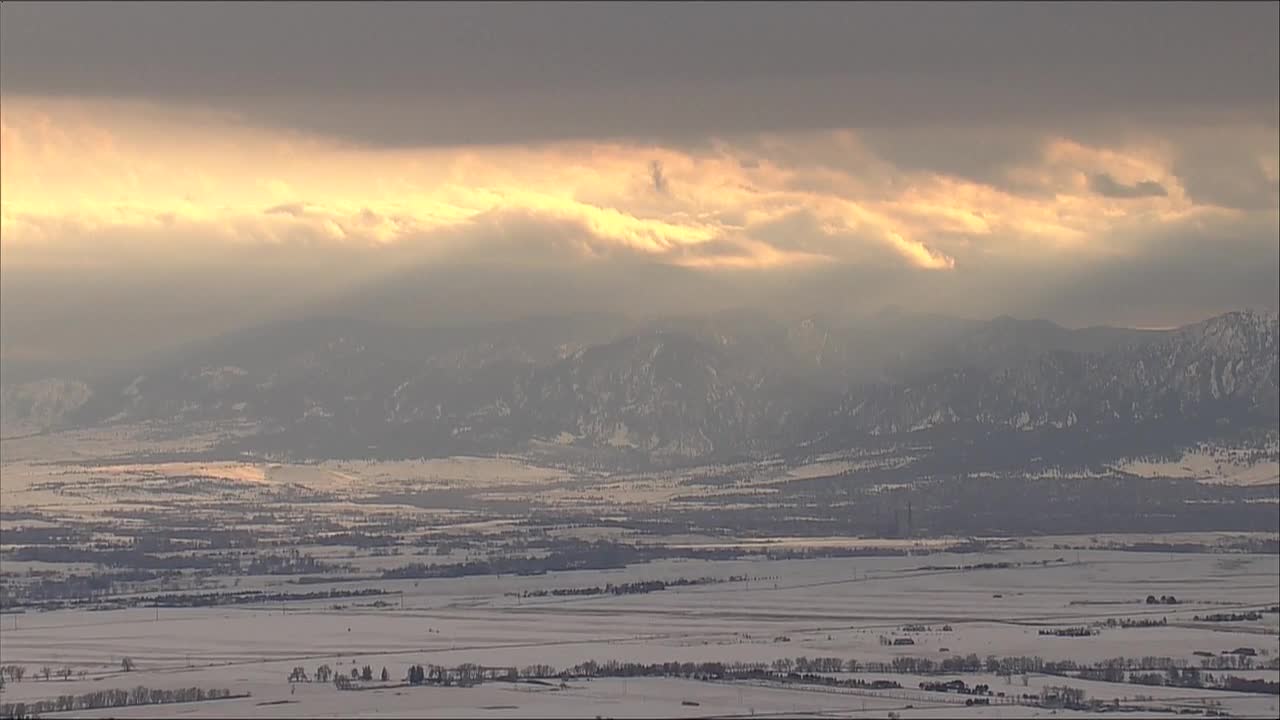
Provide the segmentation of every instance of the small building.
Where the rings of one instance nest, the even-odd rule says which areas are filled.
[[[915,645],[915,641],[911,638],[907,637],[900,637],[893,640],[893,645],[900,646]]]

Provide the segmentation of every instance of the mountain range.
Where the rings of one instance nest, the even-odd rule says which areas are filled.
[[[52,430],[148,421],[180,428],[193,423],[251,423],[257,431],[223,446],[223,452],[276,458],[415,457],[473,453],[548,453],[648,466],[845,450],[902,442],[970,450],[965,457],[1003,455],[1013,466],[1057,452],[1067,464],[1092,464],[1135,453],[1169,454],[1204,442],[1273,446],[1280,418],[1276,314],[1236,311],[1177,329],[1065,328],[1049,322],[1002,317],[983,322],[890,310],[847,322],[820,316],[787,319],[750,311],[638,320],[605,314],[539,317],[499,324],[422,330],[330,317],[284,322],[226,335],[156,360],[133,371],[81,378],[62,377],[5,385],[0,393],[4,422]]]

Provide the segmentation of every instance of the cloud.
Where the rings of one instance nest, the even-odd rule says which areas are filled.
[[[0,63],[7,95],[137,99],[220,108],[256,125],[323,133],[352,143],[396,147],[622,138],[676,142],[717,135],[840,128],[1041,127],[1109,114],[1158,121],[1207,113],[1223,117],[1242,113],[1274,121],[1280,73],[1274,31],[1280,15],[1273,3],[1179,4],[1153,14],[1143,5],[852,4],[750,5],[726,13],[710,5],[628,4],[586,9],[578,6],[446,5],[324,6],[301,14],[283,3],[174,5],[5,4],[0,29]],[[920,32],[945,26],[947,33]]]
[[[306,214],[309,207],[307,203],[303,202],[292,202],[288,203],[284,203],[272,206],[264,210],[264,214],[270,215],[275,214],[287,215],[295,217],[300,217]]]
[[[289,314],[350,311],[412,323],[450,323],[589,308],[641,313],[710,310],[743,305],[856,313],[887,304],[974,316],[1039,315],[1066,323],[1177,324],[1238,305],[1274,303],[1279,202],[1275,125],[1248,74],[1217,91],[1192,75],[1185,108],[1164,90],[1107,120],[1069,80],[1054,97],[1000,64],[1008,46],[951,75],[893,49],[902,70],[869,57],[868,72],[848,70],[843,45],[792,61],[750,60],[741,73],[720,59],[682,81],[658,78],[644,64],[602,66],[566,75],[564,88],[499,91],[501,58],[480,69],[473,91],[431,69],[432,95],[414,90],[412,72],[369,78],[379,97],[329,85],[335,78],[306,75],[291,55],[238,86],[220,68],[163,63],[93,88],[94,68],[33,53],[29,38],[12,45],[11,4],[4,4],[4,102],[0,112],[2,349],[91,358],[127,353]],[[90,59],[123,63],[120,47],[84,32]],[[607,12],[587,10],[603,48],[615,30]],[[985,33],[965,10],[947,10],[970,38]],[[261,54],[280,17],[244,40]],[[764,46],[789,42],[740,19]],[[298,88],[278,93],[274,83],[298,73]],[[62,96],[79,86],[114,97]],[[444,16],[463,25],[469,11],[455,8]],[[704,21],[693,37],[722,37]],[[544,48],[541,56],[551,68],[564,59]],[[394,50],[411,68],[416,48]],[[293,40],[304,57],[314,37]],[[1013,10],[1014,23],[1042,11]],[[107,39],[133,32],[110,24]],[[1085,57],[1085,76],[1102,67]],[[1210,35],[1226,21],[1208,19]],[[986,84],[969,82],[980,67]],[[171,40],[191,31],[174,25]]]
[[[1089,179],[1089,186],[1092,191],[1105,197],[1126,199],[1131,198],[1164,197],[1169,194],[1160,183],[1152,180],[1145,180],[1129,185],[1117,182],[1109,173],[1102,172],[1091,175]]]
[[[319,219],[257,214],[236,220],[233,243],[221,228],[178,220],[171,225],[95,228],[66,222],[46,229],[61,242],[6,249],[0,275],[0,354],[40,358],[77,357],[88,363],[118,362],[239,327],[308,314],[351,315],[410,325],[450,325],[589,309],[637,315],[712,311],[745,306],[788,312],[864,313],[886,305],[972,317],[1041,316],[1071,325],[1108,324],[1173,325],[1241,306],[1275,307],[1277,295],[1276,215],[1223,215],[1152,223],[1134,237],[1129,230],[1097,239],[1110,253],[992,253],[977,245],[957,253],[955,268],[942,272],[906,263],[894,249],[852,236],[804,235],[812,240],[790,244],[732,236],[680,247],[663,257],[598,236],[585,224],[521,211],[494,211],[462,225],[409,233],[396,243],[355,243],[326,231]],[[774,232],[798,231],[818,221],[802,212],[779,222]],[[771,251],[788,255],[788,262],[768,264]],[[859,250],[856,254],[834,255],[844,242]]]
[[[930,220],[908,217],[881,184],[894,170],[873,158],[854,172],[810,164],[784,148],[824,140],[775,138],[762,144],[767,153],[752,168],[742,168],[737,148],[726,143],[698,154],[661,146],[573,143],[532,147],[383,152],[229,126],[222,144],[212,147],[196,132],[184,143],[178,133],[167,134],[170,144],[160,149],[150,145],[152,119],[140,113],[136,120],[118,119],[101,131],[114,138],[110,153],[47,139],[79,136],[69,129],[93,128],[93,103],[76,108],[19,102],[5,107],[6,136],[12,147],[3,169],[7,188],[1,220],[6,246],[55,241],[57,220],[98,228],[168,226],[180,220],[210,229],[199,234],[273,243],[301,231],[357,244],[392,243],[441,229],[465,227],[493,213],[521,213],[586,229],[595,240],[593,254],[606,242],[648,254],[653,260],[711,268],[721,259],[714,253],[689,251],[692,246],[719,241],[716,247],[753,248],[754,258],[723,257],[725,265],[762,267],[857,255],[850,239],[893,249],[904,262],[942,270],[955,265],[945,251],[926,242]],[[756,234],[759,227],[796,210],[812,213],[822,240],[802,253]],[[112,180],[124,175],[133,179],[126,186]],[[262,197],[275,200],[263,209]],[[635,169],[648,166],[642,178]]]
[[[1104,260],[1069,263],[1061,267],[1026,268],[1035,280],[1035,289],[1028,288],[1026,311],[1038,314],[1055,314],[1076,322],[1171,326],[1246,306],[1276,311],[1280,303],[1280,247],[1276,212],[1254,215],[1228,214],[1156,224],[1125,238],[1123,253]]]
[[[1250,124],[1225,131],[1211,127],[1196,128],[1180,133],[1177,139],[1178,152],[1171,168],[1184,185],[1190,198],[1196,202],[1249,211],[1280,207],[1280,132],[1273,126]]]
[[[305,238],[367,246],[431,242],[446,235],[459,244],[497,218],[520,218],[561,227],[584,258],[627,252],[657,263],[695,266],[703,270],[868,262],[905,265],[942,272],[1007,256],[1031,262],[1065,252],[1112,257],[1149,225],[1234,210],[1191,197],[1183,183],[1198,176],[1198,146],[1149,133],[1114,145],[1059,136],[1018,138],[987,169],[927,168],[922,154],[898,158],[911,133],[885,144],[883,134],[849,130],[717,140],[695,150],[656,144],[574,142],[549,145],[390,151],[353,147],[314,137],[263,131],[227,120],[160,121],[145,107],[25,100],[6,103],[3,113],[5,194],[0,220],[9,262],[21,265],[39,254],[14,253],[13,248],[54,242],[69,232],[166,232],[168,256],[200,242],[282,244]],[[1264,180],[1275,181],[1266,139],[1256,135],[1237,157]],[[524,261],[549,251],[545,244],[509,245],[503,251]],[[948,136],[955,147],[981,136],[964,129]]]

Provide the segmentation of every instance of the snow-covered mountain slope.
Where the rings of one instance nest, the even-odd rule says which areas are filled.
[[[1050,323],[999,318],[987,323],[900,314],[843,324],[819,317],[779,320],[736,313],[635,323],[614,317],[546,318],[494,326],[420,332],[334,319],[310,320],[235,334],[154,367],[94,381],[57,380],[4,388],[4,420],[59,428],[125,421],[251,421],[268,429],[246,448],[307,457],[358,454],[406,456],[515,451],[532,442],[547,442],[658,462],[783,452],[806,446],[854,447],[890,436],[927,435],[932,443],[965,443],[1004,432],[1069,438],[1084,462],[1122,459],[1126,438],[1143,438],[1131,453],[1179,453],[1197,444],[1227,439],[1263,447],[1275,437],[1280,401],[1277,378],[1277,315],[1236,311],[1173,331],[1149,332],[1110,328],[1068,330]]]

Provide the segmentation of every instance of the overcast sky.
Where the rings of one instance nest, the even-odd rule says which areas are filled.
[[[1279,3],[630,4],[258,3],[5,3],[0,6],[0,301],[4,357],[123,352],[322,307],[433,323],[581,308],[644,312],[767,304],[870,313],[885,304],[974,316],[1041,316],[1067,324],[1173,325],[1243,306],[1275,309],[1280,286]]]

